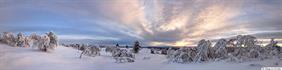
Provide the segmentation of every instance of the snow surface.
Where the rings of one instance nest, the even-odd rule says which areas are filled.
[[[24,48],[12,47],[2,44],[0,44],[0,70],[260,70],[261,67],[268,66],[276,66],[273,64],[277,61],[281,63],[282,62],[277,59],[272,59],[262,61],[258,61],[239,63],[218,62],[200,63],[179,64],[177,63],[168,63],[167,60],[164,55],[154,54],[150,54],[150,50],[148,49],[142,49],[140,53],[136,55],[136,61],[133,63],[115,63],[115,60],[111,57],[109,53],[107,53],[104,51],[101,52],[101,56],[93,57],[83,56],[81,60],[79,57],[81,51],[75,50],[76,49],[61,46],[55,49],[54,51],[50,52],[42,52],[32,48]],[[281,64],[280,67],[282,67]]]

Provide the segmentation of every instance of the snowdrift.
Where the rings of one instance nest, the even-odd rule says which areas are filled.
[[[135,54],[135,62],[133,63],[115,63],[115,60],[108,54],[110,53],[105,52],[105,48],[101,49],[101,55],[99,56],[94,57],[84,56],[84,57],[80,59],[79,56],[81,52],[81,51],[71,48],[60,46],[53,51],[49,52],[42,52],[36,49],[28,48],[9,47],[8,45],[0,44],[0,70],[190,70],[188,69],[195,70],[260,70],[261,67],[281,67],[281,65],[275,65],[275,63],[277,63],[281,64],[281,59],[269,59],[262,61],[253,61],[241,63],[216,62],[200,63],[178,64],[180,63],[168,63],[165,55],[154,54],[150,54],[150,50],[148,49],[142,49],[139,54]]]

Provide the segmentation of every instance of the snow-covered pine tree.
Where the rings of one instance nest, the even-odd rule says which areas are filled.
[[[23,47],[24,45],[24,41],[25,43],[23,32],[22,34],[21,32],[17,34],[16,45],[18,47]]]
[[[133,53],[138,53],[141,48],[140,44],[137,40],[136,42],[135,40],[133,48]]]

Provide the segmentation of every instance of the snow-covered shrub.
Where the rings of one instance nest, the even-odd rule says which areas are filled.
[[[38,48],[39,44],[40,39],[41,41],[41,36],[36,34],[37,33],[32,33],[29,37],[31,44],[33,48]]]
[[[47,33],[47,34],[50,39],[50,41],[49,46],[52,47],[57,47],[58,45],[58,39],[56,35],[52,32],[51,32]]]
[[[84,50],[83,48],[81,55],[80,56],[81,59],[82,55],[92,56],[93,57],[100,55],[100,48],[99,48],[95,46],[84,46]]]
[[[249,46],[242,47],[244,46],[240,47],[231,47],[234,48],[234,52],[229,52],[230,54],[229,53],[229,58],[237,59],[238,60],[234,62],[238,62],[248,61],[255,60],[262,60],[275,57],[279,57],[280,54],[281,56],[281,52],[278,51],[282,48],[277,45],[278,42],[276,41],[273,40],[275,39],[271,39],[270,43],[268,44],[264,47],[260,46],[261,45],[256,45],[256,43],[255,40],[252,40],[252,43],[245,44]],[[253,44],[254,42],[255,44]],[[252,45],[249,45],[250,44]]]
[[[106,47],[105,51],[111,53],[113,58],[116,60],[116,63],[123,63],[130,62],[134,62],[135,58],[135,57],[134,53],[129,51],[125,49],[123,49],[116,47]]]
[[[155,48],[151,48],[153,49],[149,49],[151,50],[151,54],[162,54],[164,50]]]
[[[56,47],[58,46],[58,42],[56,37],[54,33],[50,32],[48,33],[45,34],[47,35],[40,36],[34,33],[31,35],[30,35],[29,39],[32,43],[32,46],[36,48],[36,46],[39,50],[47,52],[46,51],[52,50]]]
[[[260,55],[260,53],[258,49],[252,49],[247,53],[249,58],[258,58]]]
[[[255,46],[255,45],[257,41],[256,42],[256,37],[249,35],[238,35],[236,39],[236,46],[239,47],[251,47]]]
[[[227,57],[229,58],[225,59],[225,61],[230,62],[242,62],[242,60],[233,55],[234,54],[228,53]]]
[[[171,48],[170,47],[167,51],[167,53],[166,58],[170,59],[174,58],[174,54],[175,56],[174,52],[178,50],[175,50]]]
[[[35,48],[39,48],[38,49],[43,51],[47,51],[51,49],[54,49],[57,45],[58,47],[58,43],[57,38],[55,34],[51,32],[47,33],[47,35],[41,36],[37,35],[34,33],[29,36],[22,35],[24,34],[22,33],[18,33],[16,37],[12,34],[14,33],[8,32],[3,32],[5,33],[1,34],[1,42],[2,42],[9,45],[13,46],[24,47],[28,47],[32,45],[34,49]]]
[[[39,44],[38,48],[39,50],[47,52],[49,49],[53,49],[53,48],[49,46],[50,40],[50,38],[49,37],[45,35],[46,36],[44,36],[39,40]]]
[[[0,33],[0,42],[3,42],[3,35],[4,34]]]
[[[181,48],[177,50],[175,50],[171,49],[171,48],[167,50],[167,56],[166,56],[169,62],[180,63],[188,63],[193,62],[194,59],[192,58],[195,58],[196,54],[196,52],[195,48],[190,48],[192,47],[188,48]]]
[[[16,46],[16,39],[14,35],[12,34],[14,33],[8,32],[2,32],[4,33],[0,35],[3,35],[1,36],[1,40],[2,42],[11,46]]]
[[[135,57],[134,53],[130,52],[129,52],[125,49],[118,49],[114,52],[116,53],[113,53],[113,57],[116,61],[118,63],[123,63],[130,62],[134,62],[135,61]]]
[[[30,40],[29,37],[24,36],[23,33],[18,33],[16,40],[16,46],[19,47],[29,47],[31,45],[29,44]]]
[[[167,50],[167,58],[169,62],[183,63],[196,62],[202,62],[211,61],[216,60],[214,61],[222,60],[234,62],[241,62],[257,60],[261,60],[275,57],[282,58],[281,49],[282,48],[277,45],[278,42],[273,39],[271,39],[270,43],[263,47],[257,44],[258,43],[255,37],[250,35],[240,35],[235,38],[227,40],[225,39],[220,39],[215,43],[214,47],[211,47],[211,42],[208,40],[200,40],[196,48],[195,49],[191,48],[181,48],[177,50],[173,50],[171,49]]]
[[[106,47],[105,51],[110,53],[114,53],[120,48],[116,47]]]
[[[208,40],[201,40],[196,48],[192,47],[186,48],[181,48],[177,50],[175,50],[169,49],[167,53],[167,58],[168,58],[170,62],[182,63],[197,62],[204,62],[212,60],[217,58],[222,59],[223,57],[227,57],[227,51],[226,47],[227,45],[227,41],[224,39],[220,39],[213,48],[212,46],[211,48],[211,42]]]
[[[274,41],[274,39],[273,37],[270,41],[270,43],[265,46],[267,50],[270,50],[267,52],[269,55],[276,56],[281,54],[281,47],[277,45],[278,43],[278,41]]]

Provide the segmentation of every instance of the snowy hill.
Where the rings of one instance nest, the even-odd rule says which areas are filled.
[[[260,70],[261,67],[268,66],[274,66],[274,62],[280,61],[278,59],[274,59],[262,61],[253,62],[235,63],[220,62],[200,63],[181,64],[173,63],[167,63],[167,61],[164,55],[152,54],[149,53],[149,49],[142,49],[140,53],[136,55],[136,61],[132,63],[115,63],[115,61],[109,54],[104,51],[101,52],[101,56],[93,57],[83,56],[82,60],[79,57],[81,51],[75,50],[76,49],[61,46],[55,49],[54,51],[50,52],[42,52],[32,48],[22,48],[12,47],[2,44],[0,44],[0,70],[190,70],[188,69],[195,70]]]

